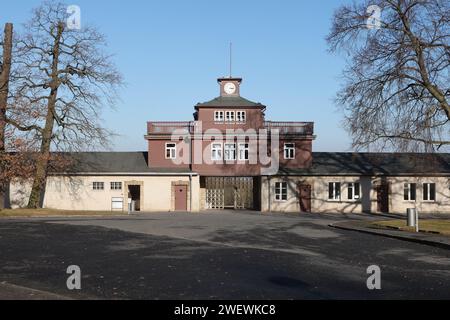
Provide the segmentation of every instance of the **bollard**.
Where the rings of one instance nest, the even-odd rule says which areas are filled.
[[[410,227],[416,227],[417,217],[417,210],[414,208],[408,208],[407,211],[407,226]]]

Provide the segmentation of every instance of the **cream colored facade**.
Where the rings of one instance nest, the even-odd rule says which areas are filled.
[[[416,208],[423,213],[450,213],[450,177],[393,177],[388,179],[391,187],[390,193],[389,204],[392,212],[397,213],[404,213],[407,208]],[[417,190],[416,201],[405,201],[403,198],[403,187],[404,183],[417,183]],[[436,183],[436,201],[423,201],[423,183]],[[372,208],[376,208],[376,200],[372,207]]]
[[[127,211],[128,196],[127,185],[139,185],[141,197],[140,210],[147,212],[169,212],[175,210],[173,186],[180,185],[185,185],[188,187],[187,192],[187,205],[188,211],[198,212],[200,207],[198,193],[199,195],[199,177],[196,175],[191,176],[191,182],[189,176],[153,176],[117,175],[113,176],[97,175],[78,175],[76,176],[50,176],[47,180],[46,191],[43,204],[44,208],[58,209],[63,210],[78,210],[109,211],[113,210],[112,205],[113,199],[118,200],[123,198],[123,211]],[[12,208],[24,207],[27,203],[31,188],[31,183],[16,182],[10,185],[10,200]],[[111,182],[122,182],[122,190],[111,190],[110,186]],[[94,182],[104,182],[104,190],[94,190],[93,187]],[[192,202],[192,210],[189,209]]]
[[[389,195],[388,200],[390,213],[405,213],[407,208],[415,208],[424,213],[450,213],[450,177],[383,177],[351,176],[275,176],[261,178],[261,212],[300,212],[298,184],[311,185],[311,213],[378,213],[376,186],[382,181],[389,183]],[[113,210],[113,200],[123,199],[123,211],[127,211],[127,193],[128,185],[140,185],[140,210],[147,212],[168,212],[175,211],[174,190],[176,186],[182,185],[187,186],[187,205],[188,211],[198,212],[205,209],[205,189],[200,189],[199,175],[173,175],[147,176],[125,175],[78,175],[74,176],[48,176],[45,196],[43,204],[45,208],[65,210],[78,210],[109,211]],[[26,206],[31,187],[30,183],[13,182],[10,187],[10,202],[12,209]],[[423,183],[436,183],[436,201],[423,201]],[[275,182],[287,182],[287,200],[279,201],[275,199]],[[404,183],[416,183],[416,201],[404,201]],[[360,183],[360,200],[348,200],[347,193],[348,183]],[[328,186],[330,182],[337,182],[341,184],[339,200],[328,200]],[[110,182],[122,182],[122,190],[111,190]],[[103,182],[104,190],[94,190],[93,186],[94,182]],[[192,211],[190,207],[192,202]]]
[[[354,176],[277,176],[275,177],[263,177],[261,185],[261,211],[266,212],[270,211],[277,212],[300,212],[298,184],[311,185],[311,213],[377,213],[377,193],[375,187],[380,184],[382,178],[378,177]],[[389,185],[389,195],[388,200],[390,213],[405,213],[407,208],[415,208],[424,213],[450,213],[450,177],[389,177],[383,178]],[[436,201],[423,201],[423,183],[436,183]],[[347,200],[347,193],[348,183],[360,182],[360,192],[361,198],[357,200]],[[279,201],[275,199],[275,182],[287,182],[287,200]],[[404,183],[416,183],[416,201],[404,201]],[[330,182],[340,182],[340,200],[328,200],[328,187]]]

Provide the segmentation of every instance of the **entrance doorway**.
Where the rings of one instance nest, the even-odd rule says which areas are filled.
[[[300,184],[298,187],[299,198],[300,204],[300,208],[301,212],[311,212],[311,185]]]
[[[253,177],[206,177],[201,180],[206,190],[206,209],[254,209],[255,188],[254,187],[255,183]]]
[[[139,185],[128,185],[128,198],[131,198],[132,202],[133,200],[135,204],[135,211],[140,211],[140,204],[141,198],[140,200],[141,190],[141,186]]]
[[[176,186],[175,187],[175,210],[178,211],[187,211],[187,186],[185,185],[178,185]]]
[[[389,213],[389,184],[387,183],[383,183],[381,184],[376,186],[377,198],[377,211],[383,213]]]

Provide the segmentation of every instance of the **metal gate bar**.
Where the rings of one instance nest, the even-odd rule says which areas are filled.
[[[206,186],[206,209],[222,209],[226,208],[243,209],[254,209],[253,194],[253,177],[205,177]]]

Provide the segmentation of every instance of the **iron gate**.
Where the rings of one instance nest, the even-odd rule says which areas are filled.
[[[254,209],[253,188],[253,177],[205,177],[206,189],[206,209],[223,209],[227,208],[242,209]]]

